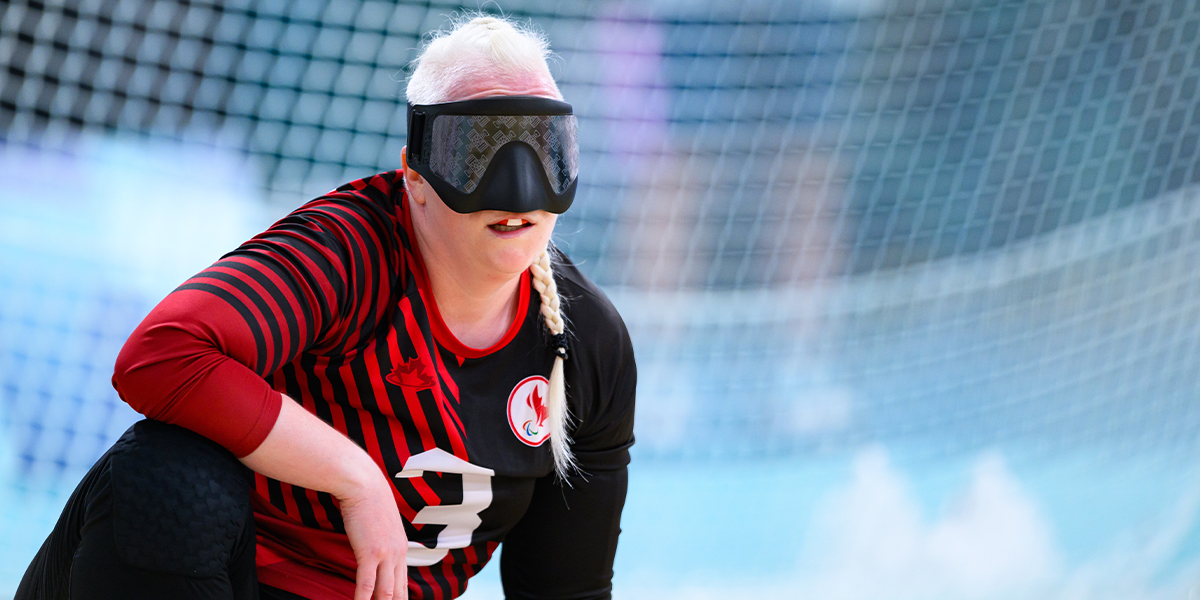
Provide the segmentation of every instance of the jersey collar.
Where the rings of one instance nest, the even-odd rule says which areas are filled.
[[[431,330],[437,343],[460,358],[473,359],[482,358],[499,350],[512,341],[520,330],[527,316],[531,286],[529,269],[523,270],[518,285],[518,304],[516,313],[505,335],[497,342],[490,347],[481,349],[468,346],[459,340],[444,322],[432,293],[425,268],[412,227],[411,216],[408,209],[407,190],[401,185],[402,195],[397,209],[400,221],[411,243],[411,251],[409,259],[409,267],[414,277],[419,294],[428,314]]]

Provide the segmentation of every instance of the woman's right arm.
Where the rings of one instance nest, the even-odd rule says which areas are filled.
[[[252,470],[281,481],[332,494],[338,500],[346,531],[358,563],[355,600],[406,598],[405,555],[407,540],[389,480],[362,448],[293,401],[273,389],[246,364],[254,364],[254,334],[235,309],[212,293],[197,290],[178,290],[157,306],[128,340],[118,359],[113,383],[132,406],[149,417],[187,427],[228,447]]]
[[[396,272],[398,256],[386,235],[392,226],[376,202],[357,201],[344,197],[310,203],[194,277],[163,300],[134,331],[119,355],[112,383],[125,401],[147,417],[186,427],[223,445],[256,471],[279,480],[332,494],[338,501],[358,564],[356,599],[381,598],[405,597],[404,554],[407,543],[390,482],[363,449],[272,387],[265,379],[307,349],[350,344],[373,312],[369,304],[382,295],[371,291],[391,287],[384,274]]]
[[[363,449],[294,402],[285,398],[278,419],[263,443],[241,461],[253,470],[266,476],[310,489],[328,492],[338,499],[347,534],[357,562],[355,600],[407,598],[406,536],[389,480]]]

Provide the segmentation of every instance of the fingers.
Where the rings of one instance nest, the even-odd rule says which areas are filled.
[[[395,569],[396,593],[394,597],[399,600],[408,600],[407,569],[405,562],[402,559]]]
[[[372,594],[375,588],[377,567],[378,567],[378,562],[372,562],[360,561],[356,573],[356,584],[354,596],[354,600],[371,600]]]
[[[364,563],[360,564],[356,574],[356,584],[354,600],[407,600],[407,577],[406,566],[402,563],[397,565],[388,561],[380,561],[373,564]]]
[[[366,494],[360,499],[349,498],[342,501],[342,512],[347,534],[357,562],[354,600],[393,600],[397,598],[407,598],[407,572],[405,562],[407,543],[401,518],[391,493],[385,487],[381,494]]]
[[[395,569],[389,561],[379,563],[374,596],[374,600],[393,600],[395,589]]]

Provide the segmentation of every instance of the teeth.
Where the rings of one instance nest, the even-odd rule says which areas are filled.
[[[521,219],[517,219],[513,218],[515,219],[509,219],[506,223],[507,226],[514,227],[519,226],[523,223]]]

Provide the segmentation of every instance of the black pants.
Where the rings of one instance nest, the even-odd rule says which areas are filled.
[[[251,473],[229,452],[202,436],[172,425],[146,420],[134,424],[85,476],[71,496],[57,524],[29,566],[17,590],[15,600],[230,600],[304,600],[299,596],[257,584],[255,566],[255,528],[248,495]]]

